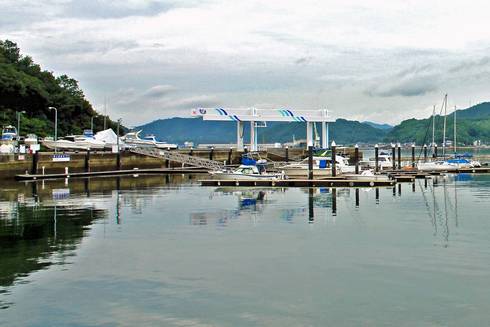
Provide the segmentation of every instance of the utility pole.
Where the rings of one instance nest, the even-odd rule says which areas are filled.
[[[54,110],[55,112],[55,134],[54,138],[55,144],[55,153],[57,153],[57,108],[53,107],[49,107],[48,109],[50,110]]]

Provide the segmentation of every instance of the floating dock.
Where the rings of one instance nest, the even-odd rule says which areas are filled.
[[[86,178],[90,177],[111,176],[129,175],[146,174],[193,174],[208,173],[208,170],[198,168],[187,167],[183,168],[158,168],[142,169],[120,170],[85,172],[62,173],[50,174],[26,174],[16,175],[16,180],[23,181],[50,179],[75,178]]]
[[[368,180],[357,180],[335,179],[280,179],[252,179],[248,180],[200,180],[202,186],[238,186],[249,187],[253,186],[272,187],[373,187],[392,186],[396,184],[395,180],[384,181]]]

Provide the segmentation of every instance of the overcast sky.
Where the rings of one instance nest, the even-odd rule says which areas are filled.
[[[132,126],[162,118],[188,115],[191,108],[199,106],[251,107],[329,108],[337,117],[380,122],[396,123],[405,118],[430,116],[434,104],[440,106],[445,92],[449,93],[449,105],[463,107],[490,99],[490,23],[488,16],[490,5],[488,1],[373,1],[369,0],[315,1],[234,1],[82,0],[0,0],[0,38],[16,41],[23,52],[30,55],[45,68],[59,75],[65,73],[78,80],[87,97],[99,111],[103,111],[104,97],[108,100],[108,113],[113,118],[122,117],[126,125]]]

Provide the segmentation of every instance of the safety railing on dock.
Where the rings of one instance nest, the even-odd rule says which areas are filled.
[[[212,170],[217,170],[222,169],[225,167],[223,163],[216,161],[189,155],[183,154],[175,151],[171,151],[163,150],[155,148],[131,148],[130,151],[137,154],[144,155],[180,163],[185,165],[204,168]]]

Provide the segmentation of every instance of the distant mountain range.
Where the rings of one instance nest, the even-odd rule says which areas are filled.
[[[422,119],[421,120],[413,119],[406,120],[395,126],[370,122],[361,122],[342,119],[337,119],[336,123],[330,123],[330,139],[341,144],[396,142],[416,142],[417,144],[430,143],[432,135],[432,118]],[[204,121],[200,118],[170,118],[157,120],[135,128],[143,130],[142,134],[153,134],[159,139],[174,143],[182,144],[186,141],[191,141],[196,144],[211,143],[236,143],[236,124],[217,121]],[[490,144],[490,102],[485,102],[457,112],[457,131],[458,143],[470,144],[475,140],[481,140]],[[296,140],[306,138],[306,123],[293,123],[267,122],[267,128],[260,128],[258,132],[258,139],[260,143],[289,142],[293,140],[293,135]],[[436,139],[437,143],[442,143],[443,116],[436,116]],[[453,112],[447,118],[447,139],[453,139]],[[245,128],[245,140],[249,140],[249,128]],[[317,123],[318,133],[321,133],[321,126]]]
[[[389,130],[393,128],[393,126],[385,123],[383,124],[367,121],[365,121],[361,123],[363,123],[367,124],[375,128],[381,129],[384,130]]]

